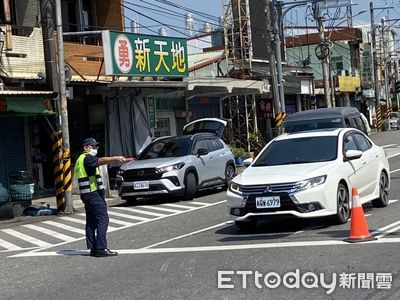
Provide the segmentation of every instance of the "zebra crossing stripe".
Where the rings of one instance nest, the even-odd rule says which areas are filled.
[[[132,225],[132,222],[128,222],[124,221],[111,218],[109,218],[109,222],[114,223],[119,225],[128,226]]]
[[[190,204],[193,204],[201,206],[206,206],[209,204],[207,203],[198,202],[194,201],[190,201]]]
[[[159,217],[165,216],[165,214],[163,214],[147,211],[133,208],[127,207],[113,207],[113,209],[121,210],[126,211],[147,215]]]
[[[109,218],[109,222],[125,226],[128,226],[132,224],[132,223],[120,220]],[[79,214],[76,215],[81,215],[85,216],[85,213],[81,213]]]
[[[109,215],[111,215],[124,218],[129,219],[140,221],[148,221],[152,219],[146,218],[135,216],[119,213],[118,212],[108,211]]]
[[[40,247],[46,247],[51,246],[53,245],[49,243],[35,238],[12,229],[3,229],[3,233],[4,232],[17,238],[25,241],[32,244],[36,245]]]
[[[16,245],[1,239],[0,240],[0,247],[4,248],[8,250],[21,250],[24,249]]]
[[[50,236],[64,241],[71,241],[76,240],[76,239],[70,236],[66,235],[60,233],[43,227],[31,224],[25,224],[27,225],[22,225],[23,227],[31,229]]]
[[[196,207],[191,206],[187,206],[175,204],[168,203],[165,203],[161,205],[164,206],[175,208],[180,208],[188,210],[195,209]]]
[[[85,225],[86,223],[86,221],[84,220],[74,218],[70,217],[68,217],[64,216],[66,217],[62,217],[59,219],[68,221],[81,224]]]
[[[169,209],[157,206],[146,206],[146,209],[149,209],[161,211],[174,213],[178,213],[182,212],[181,210],[177,210]]]
[[[62,223],[51,221],[44,221],[43,223],[50,225],[57,228],[64,229],[64,230],[76,233],[83,235],[85,235],[85,230],[73,227]]]
[[[85,220],[69,217],[63,217],[59,219],[64,220],[80,224],[86,225],[86,221]],[[108,229],[110,230],[114,230],[118,229],[116,227],[108,226]]]

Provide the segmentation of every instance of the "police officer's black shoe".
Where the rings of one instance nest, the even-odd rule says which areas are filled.
[[[90,252],[90,256],[94,257],[95,255],[96,250],[95,249],[91,249]]]
[[[96,257],[100,257],[117,256],[118,254],[118,253],[114,251],[108,250],[110,249],[105,249],[101,250],[95,250],[94,252],[94,256]]]

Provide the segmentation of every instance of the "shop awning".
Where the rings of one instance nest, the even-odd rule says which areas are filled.
[[[185,96],[187,99],[198,95],[209,95],[216,96],[227,95],[232,96],[232,95],[255,94],[260,94],[269,91],[269,87],[268,80],[264,79],[263,81],[255,80],[248,80],[228,78],[208,78],[184,78],[188,85],[188,91],[185,92]]]
[[[54,93],[46,91],[0,91],[0,117],[13,116],[11,117],[20,116],[37,116],[42,115],[46,116],[56,114],[52,110],[50,99],[53,97]]]

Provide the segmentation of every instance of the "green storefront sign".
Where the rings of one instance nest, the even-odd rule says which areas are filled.
[[[107,30],[102,33],[104,57],[106,75],[123,76],[188,76],[187,42],[186,39],[180,38],[169,37],[117,32]]]

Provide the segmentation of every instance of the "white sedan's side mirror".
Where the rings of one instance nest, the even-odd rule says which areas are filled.
[[[360,158],[362,156],[363,152],[358,150],[349,150],[345,152],[345,156],[347,160],[351,160]]]
[[[243,165],[246,167],[250,166],[254,159],[255,158],[248,158],[243,161]]]

